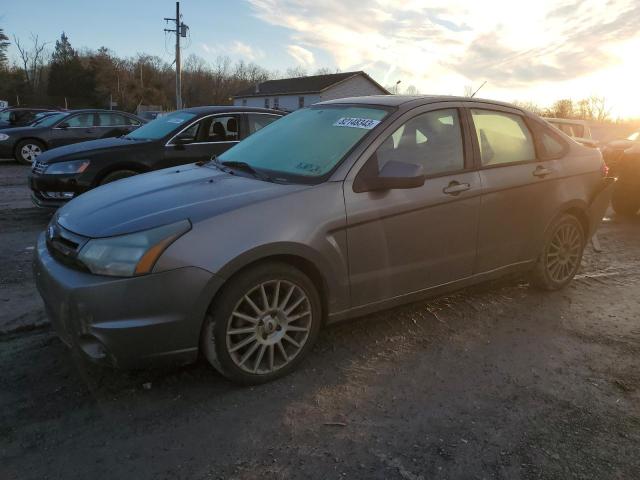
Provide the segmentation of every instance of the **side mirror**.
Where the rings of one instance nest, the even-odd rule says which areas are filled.
[[[375,153],[366,163],[355,179],[353,185],[354,192],[358,193],[370,191],[379,191],[395,189],[407,189],[420,187],[424,185],[425,179],[422,166],[408,163],[391,160],[386,163],[382,169],[378,172],[378,161],[377,156]]]
[[[69,128],[69,124],[66,122],[64,122],[60,124],[59,123],[58,128],[64,129],[68,129]]]

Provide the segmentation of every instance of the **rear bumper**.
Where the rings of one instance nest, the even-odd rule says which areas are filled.
[[[38,240],[34,261],[34,275],[37,287],[44,301],[46,311],[59,337],[68,345],[93,361],[123,368],[139,367],[159,363],[190,363],[197,358],[201,326],[211,300],[224,281],[205,270],[193,266],[132,278],[116,278],[94,275],[71,269],[58,262],[49,254],[43,233]]]

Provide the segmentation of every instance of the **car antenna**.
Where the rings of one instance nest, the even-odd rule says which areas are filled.
[[[481,88],[483,88],[487,81],[485,80],[475,92],[474,91],[470,98],[474,98],[475,96]]]

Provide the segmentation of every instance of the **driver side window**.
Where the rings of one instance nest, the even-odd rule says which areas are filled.
[[[393,160],[422,166],[424,172],[427,176],[447,173],[464,169],[464,152],[459,118],[457,109],[447,109],[428,112],[417,116],[402,125],[381,144],[377,151],[379,172],[387,162]]]

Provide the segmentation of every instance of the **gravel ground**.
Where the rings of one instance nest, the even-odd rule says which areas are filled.
[[[244,389],[228,383],[203,362],[185,368],[121,372],[90,365],[70,354],[48,327],[30,274],[31,247],[50,216],[29,205],[23,167],[0,163],[0,233],[4,247],[0,254],[0,346],[0,479],[88,478],[181,479],[359,478],[368,479],[640,479],[640,222],[608,218],[600,230],[603,253],[588,248],[580,275],[565,291],[542,294],[517,277],[486,284],[429,302],[418,303],[326,329],[308,361],[297,372],[275,383]]]

